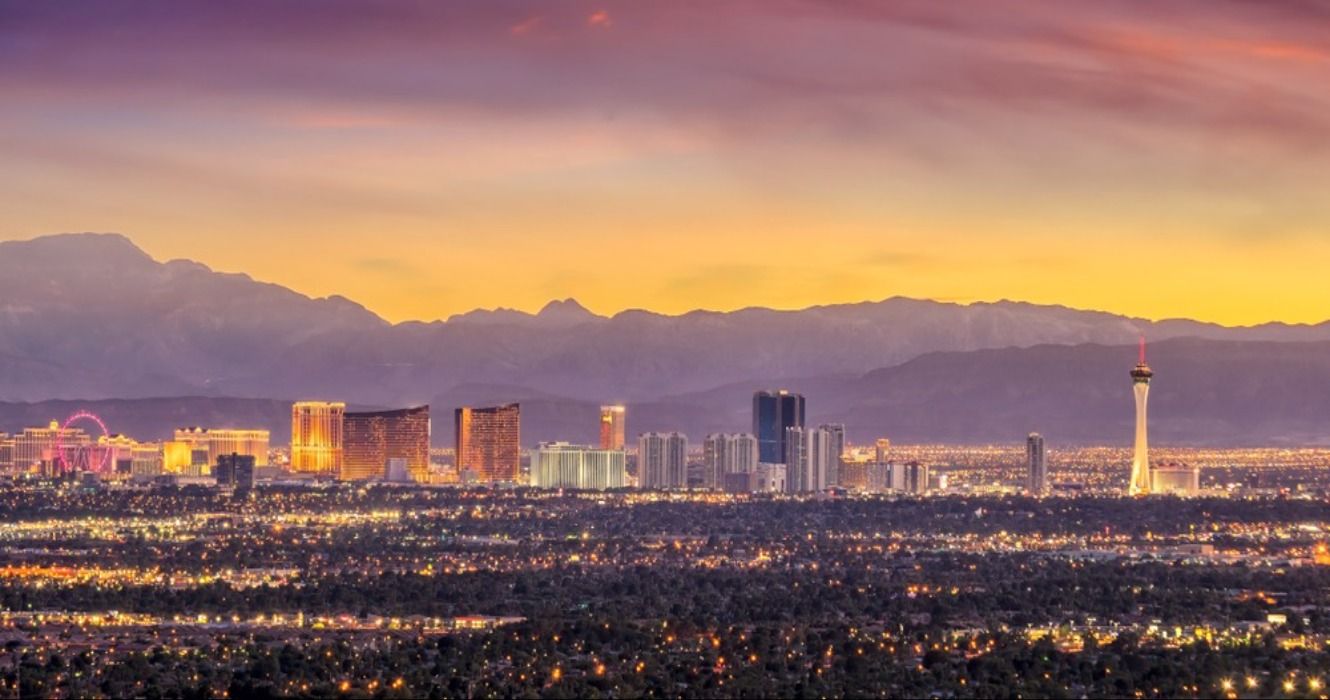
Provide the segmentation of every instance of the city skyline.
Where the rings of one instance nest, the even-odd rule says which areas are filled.
[[[0,678],[0,698],[1325,698],[1330,691],[1330,322],[1324,269],[1330,253],[1330,3],[1299,1],[749,0],[604,3],[600,0],[282,0],[0,0]]]
[[[1329,254],[1323,196],[1329,109],[1318,86],[1330,81],[1330,53],[1315,28],[1323,18],[1308,4],[1180,2],[1146,9],[1116,2],[1094,6],[1011,0],[970,6],[913,2],[883,7],[792,2],[597,6],[589,3],[445,5],[385,4],[369,24],[348,4],[291,5],[174,3],[122,9],[116,2],[73,10],[45,3],[4,5],[1,125],[3,241],[67,231],[121,231],[163,258],[189,258],[317,295],[345,294],[393,321],[442,318],[475,308],[537,309],[549,299],[575,297],[604,314],[637,307],[669,313],[763,305],[784,309],[895,296],[965,301],[1010,298],[1156,318],[1189,317],[1229,324],[1325,321],[1317,263]],[[1187,260],[1139,280],[1120,275],[1120,259],[1144,248],[1158,260]],[[498,256],[514,274],[501,286],[485,284]],[[626,286],[619,264],[650,258]],[[762,247],[769,240],[820,244]]]

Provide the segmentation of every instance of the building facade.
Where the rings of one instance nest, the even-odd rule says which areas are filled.
[[[133,447],[131,455],[130,474],[131,479],[146,480],[160,476],[163,472],[163,466],[162,445],[158,443],[138,443]]]
[[[703,472],[703,484],[706,488],[717,489],[725,489],[725,478],[727,474],[738,473],[752,473],[758,463],[758,447],[756,437],[747,433],[715,433],[707,436],[704,441],[703,448],[704,465]]]
[[[788,491],[787,480],[787,472],[784,464],[774,463],[759,463],[751,475],[750,490],[755,493],[782,493]]]
[[[193,449],[189,442],[172,440],[163,442],[161,446],[162,464],[162,474],[189,474],[193,465]]]
[[[809,451],[808,462],[812,491],[820,491],[840,485],[840,466],[845,447],[845,429],[843,424],[824,424],[809,432]]]
[[[1044,439],[1039,433],[1031,433],[1027,438],[1026,450],[1027,460],[1027,493],[1037,496],[1046,494],[1048,490],[1048,473]]]
[[[650,432],[639,436],[638,447],[637,474],[640,487],[648,489],[677,488],[687,488],[687,463],[688,441],[686,436],[678,432],[664,433]]]
[[[786,467],[786,490],[790,493],[797,493],[810,491],[808,433],[801,427],[792,426],[786,429],[783,444],[784,453],[782,462]]]
[[[14,449],[15,441],[14,437],[6,433],[0,433],[0,472],[8,473],[14,470]]]
[[[805,421],[805,401],[802,395],[792,393],[782,389],[777,391],[759,391],[754,394],[752,410],[753,435],[757,438],[759,447],[759,462],[774,463],[784,463],[786,454],[785,439],[790,428],[803,428]]]
[[[531,468],[531,478],[533,487],[554,489],[561,488],[593,490],[604,490],[624,487],[626,482],[626,454],[624,450],[612,449],[599,449],[562,442],[543,443],[532,453]]]
[[[425,482],[428,473],[431,426],[429,405],[377,412],[349,412],[344,415],[342,467],[338,474],[338,480],[353,481],[385,478],[388,461],[394,458],[405,459],[408,473],[414,481]]]
[[[1178,463],[1169,463],[1155,466],[1151,471],[1151,493],[1184,496],[1200,496],[1199,467]]]
[[[876,439],[874,447],[874,462],[884,464],[890,461],[890,440],[884,437]]]
[[[232,429],[187,427],[175,429],[173,440],[191,443],[191,450],[201,450],[207,455],[201,459],[210,465],[216,465],[221,455],[240,454],[254,457],[256,466],[267,466],[270,443],[270,431],[259,429]]]
[[[234,453],[223,455],[219,455],[214,472],[218,484],[233,486],[240,488],[252,488],[255,480],[256,460],[253,455]]]
[[[520,404],[513,403],[500,406],[479,408],[462,407],[455,410],[455,450],[457,472],[472,471],[481,482],[517,482],[520,477]]]
[[[626,441],[626,408],[622,405],[602,405],[600,409],[599,446],[601,450],[624,450]]]
[[[58,422],[53,421],[46,427],[29,427],[13,437],[13,466],[18,472],[37,474],[44,476],[56,476],[61,472],[62,466],[57,445],[63,445],[73,450],[86,449],[92,445],[91,437],[81,428],[62,428]]]
[[[903,490],[908,493],[919,495],[925,494],[929,489],[930,471],[928,465],[916,461],[912,461],[903,465]],[[893,467],[900,466],[893,463]]]
[[[291,469],[296,472],[335,476],[341,472],[343,456],[343,431],[345,411],[345,404],[340,402],[301,401],[292,405]]]

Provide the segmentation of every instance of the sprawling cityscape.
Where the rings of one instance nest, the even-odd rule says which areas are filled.
[[[809,425],[816,409],[794,390],[759,390],[752,396],[752,432],[708,434],[698,450],[679,432],[643,432],[631,446],[625,406],[601,407],[598,445],[549,442],[523,448],[520,404],[454,409],[455,447],[432,449],[430,407],[351,413],[342,402],[298,401],[291,406],[291,445],[270,445],[269,430],[256,427],[178,427],[171,440],[153,444],[117,434],[88,411],[0,438],[0,552],[1,691],[21,697],[310,695],[323,696],[968,696],[1300,697],[1322,695],[1330,662],[1329,450],[1147,448],[1146,397],[1153,378],[1142,344],[1140,361],[1124,375],[1135,389],[1136,440],[1128,446],[1050,448],[1038,432],[1003,446],[893,445],[887,436],[853,441],[840,424]]]
[[[1330,698],[1330,1],[788,0],[281,0],[0,0],[0,699],[507,698],[706,699]]]

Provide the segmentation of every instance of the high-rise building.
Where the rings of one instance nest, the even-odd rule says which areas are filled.
[[[909,469],[907,463],[895,462],[889,462],[887,465],[886,482],[885,482],[887,490],[904,492],[908,490],[909,481],[908,476]]]
[[[841,461],[845,448],[845,429],[843,424],[822,424],[817,429],[809,431],[809,467],[814,487],[810,490],[819,491],[839,485]]]
[[[890,440],[886,438],[878,438],[875,442],[875,456],[874,461],[881,464],[885,464],[889,462],[890,446]]]
[[[302,401],[294,404],[292,410],[291,453],[291,470],[298,472],[335,476],[341,472],[343,457],[343,435],[345,404],[340,402]]]
[[[801,427],[792,426],[786,428],[783,443],[784,454],[782,462],[786,467],[786,490],[791,493],[797,493],[813,490],[810,485],[808,443],[808,432]]]
[[[1048,487],[1048,477],[1044,438],[1039,433],[1030,433],[1027,439],[1027,492],[1031,495],[1042,495],[1047,493]]]
[[[929,487],[929,466],[916,461],[912,461],[904,465],[904,492],[921,495],[927,492]],[[901,465],[892,465],[896,467]]]
[[[715,489],[724,487],[725,481],[725,474],[729,473],[728,468],[728,454],[727,435],[714,433],[706,436],[703,442],[703,468],[702,481],[705,488]]]
[[[1136,415],[1134,453],[1128,491],[1129,495],[1149,494],[1151,485],[1147,435],[1147,404],[1149,387],[1154,374],[1146,362],[1145,341],[1142,336],[1139,348],[1139,361],[1130,373],[1133,381]]]
[[[626,408],[622,405],[602,405],[600,409],[599,445],[601,450],[621,450],[625,449]]]
[[[877,463],[872,460],[872,455],[861,452],[843,455],[841,460],[837,485],[843,488],[859,490],[866,490],[868,486],[868,480],[870,465]]]
[[[414,481],[424,482],[428,474],[431,425],[429,405],[410,408],[372,412],[346,412],[343,421],[343,457],[338,479],[348,481],[384,478],[389,458],[402,458],[407,460],[407,469]]]
[[[725,488],[725,475],[735,473],[751,473],[758,463],[758,451],[757,440],[753,435],[745,433],[726,434],[717,433],[706,436],[703,444],[704,462],[703,485],[708,488],[717,489]]]
[[[638,443],[637,474],[640,487],[649,489],[672,488],[683,488],[687,486],[687,463],[688,441],[686,436],[678,432],[664,433],[651,432],[640,435]]]
[[[532,485],[541,488],[560,488],[598,490],[621,488],[625,485],[626,469],[626,452],[616,449],[597,449],[587,446],[573,445],[563,442],[541,444],[532,454],[531,473]]]
[[[191,451],[202,451],[202,455],[194,461],[215,465],[222,455],[236,454],[253,456],[257,467],[267,466],[270,440],[269,431],[258,429],[238,429],[187,427],[174,430],[174,440],[186,442],[191,445]]]
[[[500,406],[479,408],[462,407],[455,410],[455,450],[456,466],[459,473],[470,471],[482,482],[517,482],[520,476],[520,404],[513,403]]]
[[[866,465],[863,489],[871,493],[882,493],[893,489],[892,478],[897,465],[881,462],[871,462]]]
[[[759,391],[754,394],[752,410],[753,435],[758,439],[759,451],[759,462],[774,463],[784,463],[786,453],[785,439],[790,428],[803,428],[805,420],[805,401],[803,395],[791,393],[784,389],[776,391]]]
[[[786,430],[785,445],[786,484],[789,492],[819,492],[838,484],[841,458],[845,447],[845,435],[844,426],[839,424],[825,424],[813,429],[791,427]]]
[[[248,488],[253,486],[255,474],[256,458],[252,455],[234,453],[219,456],[213,471],[219,485],[230,485],[239,488]]]

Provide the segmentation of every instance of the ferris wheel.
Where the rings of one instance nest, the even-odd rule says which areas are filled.
[[[81,410],[70,416],[62,425],[56,436],[55,455],[62,472],[85,471],[104,473],[110,465],[112,448],[104,442],[109,436],[109,432],[103,421],[94,414]],[[82,429],[88,436],[88,440],[74,439],[71,434],[74,429]]]

